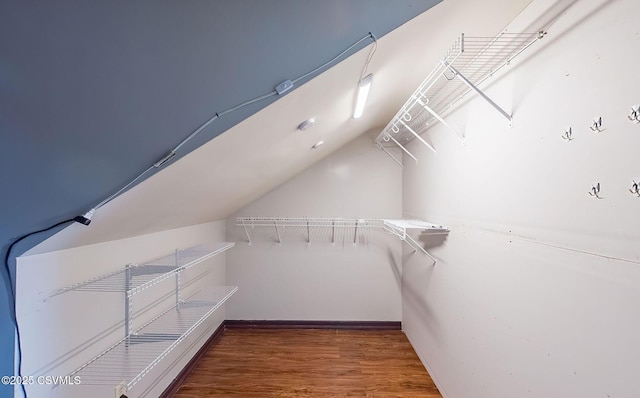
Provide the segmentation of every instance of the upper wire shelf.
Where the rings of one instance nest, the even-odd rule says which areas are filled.
[[[336,228],[353,231],[353,245],[357,242],[359,228],[383,230],[406,242],[415,250],[419,250],[431,258],[435,265],[436,259],[432,256],[406,232],[410,229],[415,229],[425,231],[432,231],[428,234],[447,234],[450,230],[442,225],[420,220],[406,219],[361,219],[301,217],[297,218],[281,217],[237,217],[236,226],[243,226],[249,245],[253,244],[248,230],[253,227],[270,227],[275,229],[278,243],[282,244],[282,239],[280,229],[287,227],[301,227],[306,229],[306,238],[309,245],[311,244],[311,228],[330,228],[331,244],[335,243]]]
[[[104,351],[70,374],[70,376],[80,375],[83,384],[94,385],[106,385],[113,386],[125,381],[129,390],[138,382],[179,344],[232,296],[239,289],[234,286],[221,286],[200,291],[161,313],[138,329]]]
[[[123,292],[130,297],[148,288],[204,261],[235,246],[234,242],[223,242],[209,245],[202,245],[176,251],[174,253],[143,264],[132,264],[123,269],[83,281],[55,291],[49,297],[53,297],[71,291]]]
[[[519,33],[503,32],[494,37],[474,37],[461,34],[440,61],[376,138],[375,143],[398,163],[402,164],[384,148],[388,143],[398,146],[413,159],[418,160],[404,147],[407,143],[416,138],[429,148],[435,152],[435,148],[420,136],[423,132],[439,121],[463,139],[462,135],[442,118],[450,109],[471,92],[475,92],[488,102],[506,118],[511,122],[511,116],[476,87],[508,64],[518,55],[544,36],[547,32],[539,32]]]
[[[288,227],[293,228],[301,228],[306,230],[306,239],[308,244],[311,245],[311,228],[331,228],[330,235],[331,243],[335,245],[336,239],[336,231],[353,231],[353,245],[357,244],[359,231],[375,228],[382,228],[383,224],[381,219],[345,218],[292,217],[237,217],[235,225],[243,227],[247,237],[248,245],[252,244],[251,236],[249,230],[254,227],[270,227],[274,228],[277,236],[277,242],[282,245],[282,237],[281,230]]]
[[[279,227],[304,227],[308,226],[315,227],[349,227],[353,228],[354,226],[381,227],[381,220],[377,219],[351,218],[329,218],[307,217],[246,217],[237,217],[236,221],[238,226],[245,226],[249,227],[262,226],[267,226],[272,227],[276,225]]]

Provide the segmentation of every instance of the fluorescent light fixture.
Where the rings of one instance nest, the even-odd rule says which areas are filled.
[[[366,104],[372,82],[373,74],[369,74],[361,79],[358,85],[358,91],[356,103],[353,116],[354,119],[360,118],[364,112],[364,108]]]

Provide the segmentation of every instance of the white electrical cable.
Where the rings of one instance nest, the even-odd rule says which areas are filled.
[[[112,200],[132,185],[137,181],[156,166],[153,165],[147,169],[136,177],[131,181],[115,193],[104,200],[92,209],[96,210],[100,208]]]
[[[324,64],[305,74],[299,77],[292,81],[294,84],[299,81],[317,72],[322,69],[331,64],[341,57],[346,53],[359,44],[363,41],[369,38],[377,45],[377,40],[375,36],[370,31],[370,33],[356,42],[332,59]],[[367,63],[368,65],[368,60]]]
[[[369,64],[373,57],[377,49],[377,38],[371,32],[370,34],[374,44],[370,51],[369,55],[363,67],[363,69],[360,77],[360,81],[365,77]]]
[[[102,201],[91,209],[94,211],[104,206],[125,191],[145,175],[155,168],[160,168],[176,156],[177,151],[201,132],[214,121],[220,117],[227,114],[254,103],[261,101],[270,97],[278,95],[278,91],[274,90],[271,92],[244,102],[221,112],[217,113],[198,127],[198,128],[171,150],[162,158],[144,171],[112,195]],[[365,64],[363,72],[364,73],[377,47],[377,39],[373,33],[368,34],[350,46],[332,59],[311,71],[291,81],[293,84],[311,75],[332,64],[348,52],[366,39],[371,39],[375,43]]]

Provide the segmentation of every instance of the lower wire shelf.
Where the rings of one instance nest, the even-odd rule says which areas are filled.
[[[108,385],[115,386],[124,382],[129,390],[135,385],[202,323],[228,300],[239,289],[233,286],[222,286],[204,291],[199,291],[188,298],[165,311],[76,370],[69,376],[79,376],[83,384],[94,385]]]

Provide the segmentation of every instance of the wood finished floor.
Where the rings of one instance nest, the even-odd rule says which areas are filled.
[[[177,398],[218,397],[330,397],[441,398],[440,394],[403,333],[399,331],[302,330],[262,330],[228,329],[204,356],[173,397]]]

